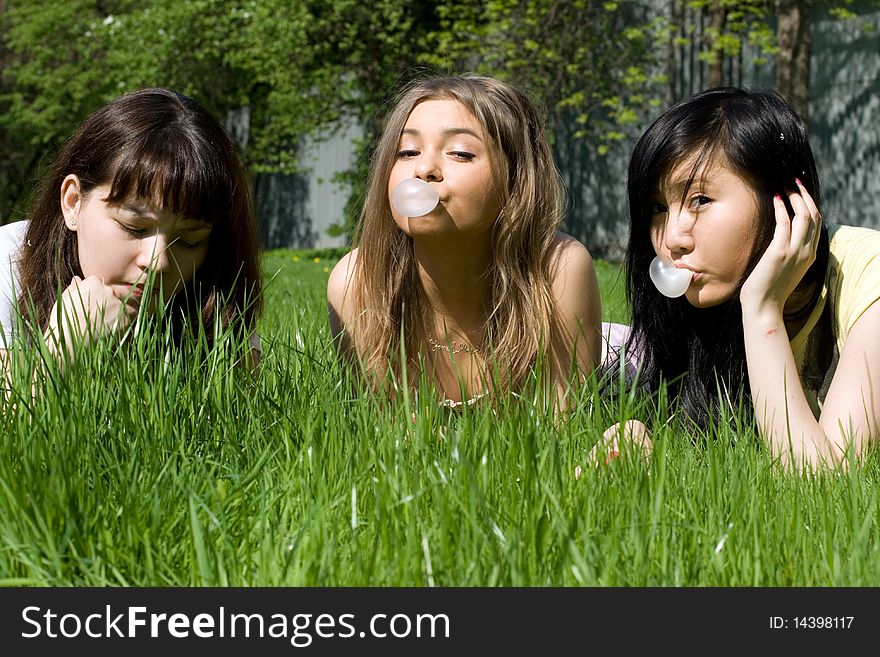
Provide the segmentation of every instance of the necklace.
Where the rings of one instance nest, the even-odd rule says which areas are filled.
[[[479,349],[470,345],[469,344],[452,340],[450,344],[439,343],[435,338],[429,336],[428,342],[431,347],[433,352],[440,350],[453,354],[464,352],[464,353],[475,354],[479,353]]]

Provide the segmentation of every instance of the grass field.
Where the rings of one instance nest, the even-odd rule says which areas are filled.
[[[266,292],[267,311],[260,326],[265,351],[260,378],[253,384],[222,348],[198,360],[166,353],[161,339],[140,338],[121,353],[99,349],[62,375],[49,376],[37,398],[15,393],[0,419],[0,583],[8,585],[358,585],[475,586],[518,585],[705,586],[880,585],[880,543],[877,458],[853,473],[798,476],[782,472],[761,448],[753,430],[734,415],[720,417],[711,435],[689,436],[673,418],[643,416],[638,402],[626,399],[610,408],[588,383],[571,415],[560,421],[517,396],[499,400],[497,409],[470,409],[457,416],[422,398],[387,402],[353,395],[344,381],[327,337],[324,286],[332,262],[285,252],[267,253],[264,268],[273,279]],[[597,470],[587,466],[586,455],[608,424],[634,416],[644,418],[655,433],[655,452],[649,463],[630,453]],[[606,319],[627,321],[618,269],[599,262]]]

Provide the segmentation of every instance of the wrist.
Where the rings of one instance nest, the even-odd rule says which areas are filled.
[[[742,304],[742,318],[743,326],[746,336],[759,334],[763,336],[768,337],[777,333],[787,336],[782,308],[772,304],[762,304],[750,305]]]
[[[743,317],[749,316],[754,317],[765,317],[769,319],[783,318],[784,303],[774,298],[763,296],[756,296],[749,294],[744,288],[740,294],[739,300],[742,309]]]

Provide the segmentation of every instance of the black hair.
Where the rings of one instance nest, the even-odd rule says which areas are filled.
[[[656,254],[650,236],[652,199],[664,178],[689,158],[694,158],[689,185],[715,158],[748,182],[755,192],[760,220],[740,288],[770,244],[775,229],[774,194],[786,198],[798,177],[821,210],[821,191],[805,124],[779,95],[736,88],[715,88],[696,94],[670,107],[654,121],[636,144],[628,169],[630,232],[626,260],[626,291],[632,310],[632,330],[625,349],[640,359],[639,385],[655,391],[664,380],[672,396],[678,399],[679,409],[698,426],[706,427],[719,401],[728,401],[736,406],[748,396],[745,355],[739,290],[731,299],[713,308],[694,309],[684,297],[669,299],[658,292],[648,276],[649,264]],[[823,223],[816,259],[789,298],[800,302],[786,305],[786,321],[809,315],[821,291],[828,260],[828,233]]]

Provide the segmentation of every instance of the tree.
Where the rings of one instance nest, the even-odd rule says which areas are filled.
[[[746,48],[757,54],[754,64],[765,64],[777,51],[772,28],[770,7],[765,0],[669,0],[667,16],[670,22],[667,58],[669,86],[668,102],[675,101],[701,89],[725,85],[742,85],[746,65],[744,54]]]
[[[811,18],[812,0],[774,0],[774,7],[777,21],[776,38],[779,48],[776,62],[775,87],[778,92],[789,100],[800,115],[806,122],[808,115],[811,42]]]
[[[0,184],[0,211],[4,216],[12,206],[22,211],[25,197],[45,155],[52,152],[88,113],[121,93],[146,86],[170,86],[196,98],[220,118],[243,107],[248,109],[247,140],[241,143],[251,172],[296,172],[302,138],[332,129],[345,115],[371,126],[405,68],[418,58],[425,31],[434,29],[433,11],[425,3],[408,0],[381,0],[368,4],[355,0],[309,0],[293,3],[282,0],[154,0],[147,4],[136,0],[72,1],[48,4],[39,0],[16,0],[0,14],[0,54],[5,64],[0,82],[0,130],[6,162]]]
[[[610,143],[621,140],[658,101],[657,97],[665,78],[665,72],[655,66],[657,53],[654,45],[661,22],[646,3],[637,1],[559,0],[470,0],[438,3],[439,29],[429,36],[433,45],[420,60],[440,70],[470,70],[514,81],[542,99],[548,109],[553,129],[573,122],[579,126],[575,137],[595,139],[600,152],[607,152]]]
[[[691,67],[695,61],[707,68],[705,76],[702,70],[695,75],[691,68],[689,89],[677,84],[675,71],[669,72],[671,99],[677,99],[698,89],[726,84],[740,84],[742,80],[742,58],[744,47],[748,46],[757,54],[756,63],[772,61],[774,65],[774,89],[788,100],[806,121],[809,113],[810,64],[812,49],[811,25],[819,10],[842,22],[858,16],[853,0],[715,0],[669,0],[669,11],[672,38],[667,62],[690,57]],[[880,8],[879,0],[864,0],[860,4],[861,10],[870,11]],[[676,49],[689,49],[690,54],[676,54]]]

